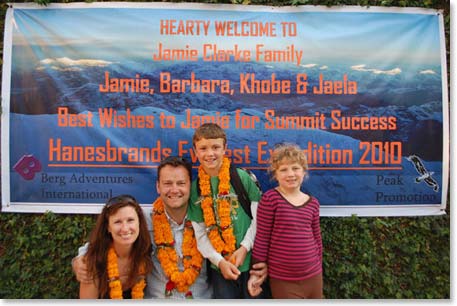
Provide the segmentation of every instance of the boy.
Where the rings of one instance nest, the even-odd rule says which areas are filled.
[[[197,239],[198,248],[204,257],[208,258],[212,264],[208,272],[213,286],[214,298],[228,299],[251,298],[247,289],[247,282],[249,278],[250,259],[256,231],[256,223],[255,219],[257,207],[261,194],[256,184],[244,170],[237,169],[238,174],[251,202],[252,221],[238,201],[233,187],[230,183],[230,160],[224,156],[227,146],[226,134],[221,127],[213,123],[207,123],[200,126],[195,132],[193,138],[193,146],[200,165],[198,171],[198,179],[193,181],[191,188],[191,195],[188,214],[194,228]],[[261,266],[256,266],[252,268],[261,268]],[[262,299],[266,296],[258,296]]]

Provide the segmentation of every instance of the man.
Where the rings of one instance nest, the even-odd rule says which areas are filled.
[[[181,299],[185,298],[208,299],[213,297],[213,289],[207,278],[207,263],[204,258],[199,265],[199,257],[200,253],[197,249],[198,255],[191,258],[184,253],[188,252],[195,254],[194,250],[188,248],[193,244],[196,248],[196,243],[187,243],[190,239],[188,230],[193,228],[187,218],[187,214],[192,178],[192,165],[182,157],[171,156],[163,159],[158,168],[156,187],[159,197],[154,203],[146,215],[146,219],[151,230],[152,242],[154,251],[152,258],[154,265],[154,269],[147,277],[147,286],[144,298],[166,298]],[[78,281],[83,282],[91,282],[87,275],[87,270],[82,258],[87,248],[87,244],[79,249],[79,255],[71,262]],[[267,273],[266,265],[259,263],[253,267],[252,273],[265,277]],[[189,277],[196,277],[188,288],[182,285],[182,280]],[[169,243],[164,237],[168,236],[163,228],[171,229],[173,242]],[[173,248],[176,253],[178,260],[176,269],[175,263],[166,260],[173,257]],[[168,222],[161,222],[165,217]],[[168,276],[171,271],[172,279]],[[188,266],[187,271],[184,265]],[[163,268],[164,264],[168,268]]]

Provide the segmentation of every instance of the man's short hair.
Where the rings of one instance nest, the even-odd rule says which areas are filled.
[[[189,177],[190,181],[192,181],[192,164],[187,160],[179,156],[168,156],[161,161],[158,167],[157,174],[157,181],[160,181],[160,173],[163,167],[167,166],[168,165],[176,168],[180,166],[182,166],[187,170]]]

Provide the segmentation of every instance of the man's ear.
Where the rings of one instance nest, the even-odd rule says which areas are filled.
[[[156,190],[158,194],[159,196],[160,194],[159,187],[159,183],[157,180],[156,185]]]

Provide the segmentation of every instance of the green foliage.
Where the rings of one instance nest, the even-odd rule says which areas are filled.
[[[324,294],[327,299],[412,299],[450,299],[450,217],[445,215],[432,217],[396,218],[362,218],[358,217],[336,218],[321,218],[321,226],[324,248]],[[95,215],[59,215],[48,212],[44,214],[0,214],[0,298],[78,298],[78,284],[71,270],[71,259],[76,255],[78,247],[83,244],[95,222]]]
[[[0,214],[0,298],[10,299],[15,298],[31,299],[38,298],[78,298],[78,284],[71,270],[71,260],[77,253],[77,248],[84,242],[95,222],[94,216],[65,215],[58,215],[49,212],[44,214]]]
[[[327,298],[345,298],[358,299],[362,298],[403,299],[450,299],[450,244],[449,215],[444,216],[404,218],[359,218],[354,216],[350,218],[321,218],[321,226],[324,248],[324,293]]]

